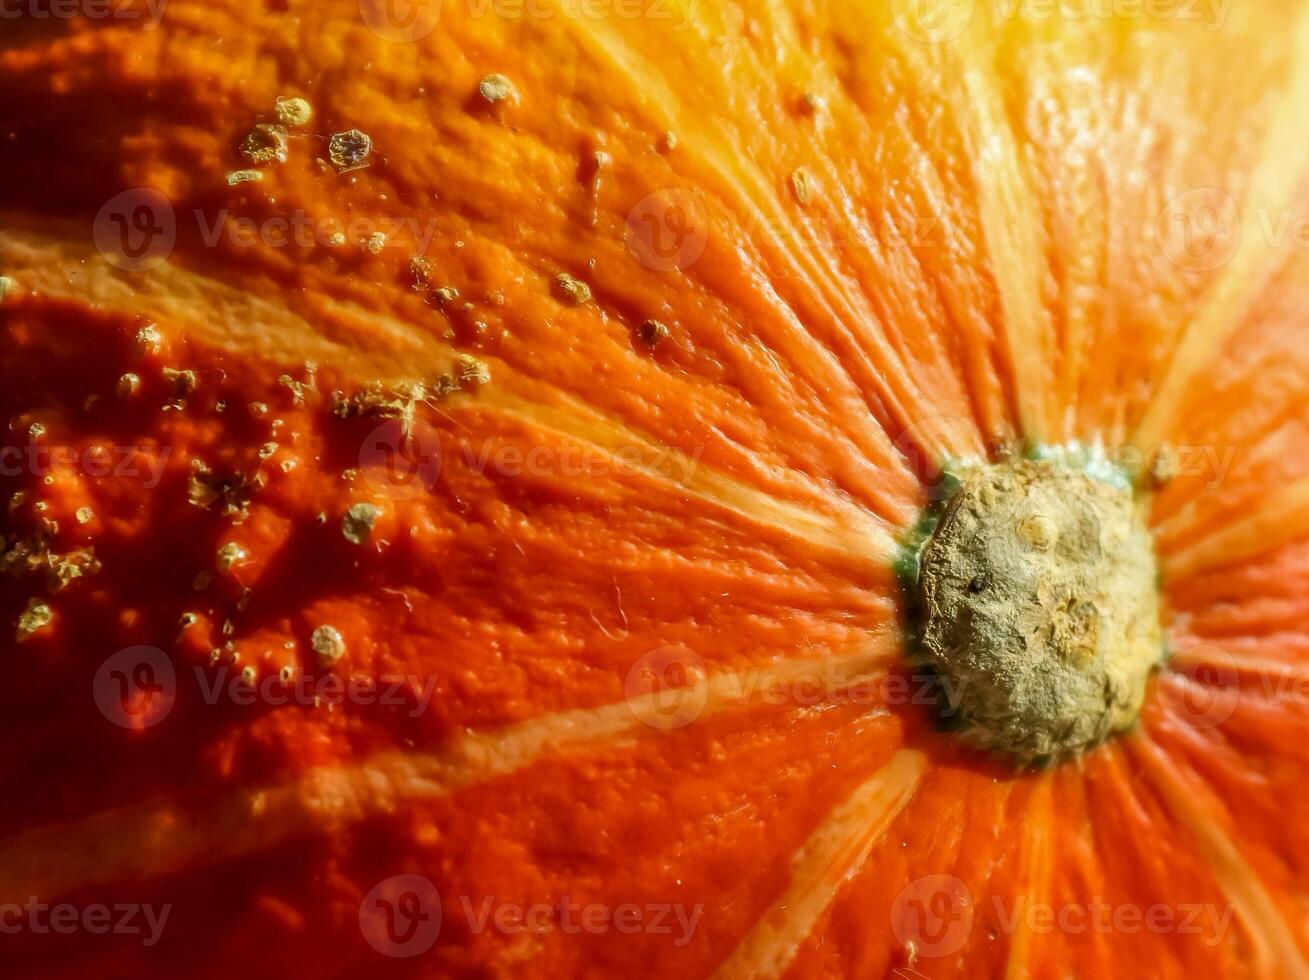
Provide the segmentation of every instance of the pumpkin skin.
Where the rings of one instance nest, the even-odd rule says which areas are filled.
[[[9,548],[46,528],[59,555],[91,547],[100,566],[58,588],[16,559],[4,584],[0,902],[170,906],[161,936],[5,933],[4,956],[13,976],[664,976],[1306,976],[1309,726],[1302,667],[1309,650],[1309,421],[1304,250],[1285,228],[1306,211],[1309,13],[1302,4],[1247,2],[1197,21],[1184,3],[1142,15],[1073,17],[978,1],[938,26],[916,19],[913,5],[647,5],[639,15],[444,3],[436,20],[396,27],[367,2],[170,2],[156,25],[120,18],[20,18],[0,34],[0,272],[11,280],[1,308],[0,398],[10,447],[65,447],[74,460],[4,472]],[[1166,445],[1186,462],[1150,503],[1171,652],[1134,731],[1068,763],[1023,773],[961,746],[921,701],[903,651],[896,551],[936,493],[945,461],[1070,440],[1144,457]],[[332,414],[332,393],[426,381],[458,369],[462,352],[491,374],[416,409],[413,426],[440,470],[415,494],[366,466],[399,421]],[[404,679],[388,704],[206,700],[204,687],[249,666],[272,692],[279,674]],[[421,876],[440,895],[440,932],[415,956],[376,930],[376,888],[397,875]],[[112,657],[143,646],[161,650],[175,677],[158,718],[98,708]],[[104,229],[155,197],[117,197],[143,187],[162,195],[176,223],[171,247],[131,268],[103,246]],[[278,97],[305,97],[315,113],[258,181],[228,185],[252,127],[274,121]],[[190,502],[196,459],[220,478],[264,473],[239,515]],[[564,928],[560,904],[635,909],[635,927]],[[370,165],[344,174],[328,160],[330,135],[355,129],[372,137]],[[390,234],[377,253],[330,234],[356,217]],[[312,648],[320,625],[339,630],[346,652],[328,671]],[[553,909],[531,929],[478,914],[544,904]],[[348,541],[341,521],[360,502],[378,508],[370,533]],[[458,299],[413,288],[417,253]],[[1051,927],[1028,907],[1084,910],[1111,910]],[[507,75],[513,94],[492,102],[478,88],[489,73]],[[310,241],[284,239],[295,215],[311,223]],[[51,621],[20,629],[35,599]]]

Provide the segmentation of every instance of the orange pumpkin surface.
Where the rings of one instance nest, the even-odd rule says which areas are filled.
[[[201,0],[53,3],[6,3],[0,25],[0,407],[3,413],[0,974],[19,977],[1309,977],[1309,334],[1306,330],[1309,8],[1301,3],[808,2]],[[1138,723],[1092,748],[1029,766],[971,748],[941,719],[929,672],[906,652],[907,605],[895,572],[924,514],[938,513],[949,466],[1076,444],[1136,478],[1157,561],[1169,660],[1151,676]]]

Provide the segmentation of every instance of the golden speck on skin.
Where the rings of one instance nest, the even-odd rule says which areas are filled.
[[[173,388],[174,397],[179,401],[184,400],[195,391],[198,382],[196,373],[192,370],[180,370],[169,368],[163,368],[163,377]]]
[[[470,355],[462,353],[456,356],[455,363],[456,377],[460,384],[468,384],[483,385],[489,383],[491,379],[489,367],[486,363]]]
[[[227,542],[218,549],[216,559],[217,569],[225,573],[231,570],[235,565],[245,561],[248,556],[244,548],[236,542]]]
[[[437,302],[439,306],[444,306],[457,300],[460,294],[456,287],[448,285],[443,285],[432,290],[431,295]]]
[[[128,372],[119,377],[116,388],[116,393],[119,398],[125,400],[131,398],[139,392],[141,385],[141,379],[136,373]]]
[[[188,611],[181,614],[179,621],[179,630],[183,631],[189,628],[197,622],[199,618],[197,613]]]
[[[560,273],[553,280],[555,286],[561,297],[573,306],[579,306],[591,301],[592,294],[588,284],[565,273]]]
[[[415,290],[421,293],[426,292],[430,285],[431,280],[435,270],[431,260],[421,255],[415,255],[410,258],[409,268],[412,278],[412,285]]]
[[[75,513],[75,517],[78,523],[82,525],[90,523],[94,516],[94,514],[91,508],[85,506],[77,509]]]
[[[269,409],[267,404],[261,401],[257,401],[249,404],[248,408],[251,415],[257,418],[263,417],[267,415]]]
[[[515,89],[511,81],[504,74],[492,73],[483,77],[478,86],[479,93],[486,102],[493,105],[515,96]]]
[[[283,163],[287,160],[288,147],[287,132],[283,126],[265,123],[256,125],[244,139],[240,148],[241,155],[251,164],[260,165],[272,163]]]
[[[284,374],[278,377],[278,383],[290,391],[293,404],[297,405],[301,405],[305,403],[305,395],[309,388],[307,383],[297,381],[287,374]]]
[[[295,667],[291,664],[287,664],[282,666],[279,672],[279,680],[284,685],[289,685],[295,677]]]
[[[262,444],[257,452],[258,457],[262,460],[266,460],[272,457],[277,451],[279,447],[276,442],[267,442]]]
[[[797,202],[803,205],[809,205],[811,198],[811,183],[807,173],[802,168],[798,168],[790,175],[790,183]]]
[[[342,521],[342,533],[346,540],[357,545],[366,544],[371,536],[372,530],[377,519],[381,512],[375,505],[365,502],[352,504],[347,510]]]
[[[50,607],[37,599],[30,599],[24,612],[20,615],[17,625],[17,642],[22,643],[32,635],[48,626],[53,621],[53,614]]]
[[[669,328],[662,322],[654,319],[650,319],[643,322],[637,329],[637,337],[646,345],[653,348],[662,340],[670,335]]]
[[[310,645],[312,650],[317,654],[320,664],[327,667],[331,667],[343,657],[346,651],[346,645],[340,632],[333,626],[325,624],[315,628],[311,636]]]
[[[285,126],[294,128],[306,125],[313,117],[313,108],[307,100],[297,97],[279,97],[276,101],[275,112],[280,123]]]
[[[41,422],[32,422],[28,429],[29,434],[33,439],[38,439],[46,433],[46,427]]]
[[[241,678],[244,683],[249,686],[253,686],[257,676],[255,668],[251,665],[246,665],[241,672]]]
[[[51,554],[48,559],[47,584],[51,591],[57,592],[63,590],[71,582],[86,575],[98,574],[102,568],[102,564],[95,556],[93,548],[81,548],[62,555]]]
[[[662,152],[670,152],[676,148],[678,144],[678,138],[675,132],[670,130],[664,132],[660,139],[658,147]]]
[[[362,247],[374,255],[379,254],[385,247],[387,242],[387,238],[385,234],[381,232],[374,232],[363,241]]]
[[[156,325],[152,323],[144,326],[137,331],[134,341],[136,350],[140,354],[156,355],[162,348],[162,337]]]
[[[347,172],[367,165],[368,158],[371,154],[373,146],[371,137],[357,129],[335,133],[329,139],[329,158],[333,166],[342,172]]]
[[[229,172],[226,176],[226,181],[229,186],[234,186],[245,183],[258,182],[264,180],[264,175],[262,171],[251,169],[243,169]]]
[[[332,232],[328,239],[329,246],[338,247],[346,243],[346,236],[342,231]]]

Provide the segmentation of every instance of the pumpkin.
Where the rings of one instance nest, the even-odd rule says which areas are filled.
[[[130,2],[10,6],[0,39],[0,409],[4,412],[0,899],[7,976],[1309,977],[1309,715],[1304,682],[1309,646],[1309,348],[1304,320],[1309,20],[1303,3],[1056,5],[1000,2],[837,4],[632,3]]]

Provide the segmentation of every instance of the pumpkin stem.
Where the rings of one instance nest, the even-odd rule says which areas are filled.
[[[1163,656],[1156,563],[1141,504],[1134,497],[1129,480],[1100,461],[1089,467],[1059,456],[968,466],[952,472],[958,489],[933,512],[906,567],[917,653],[941,675],[946,706],[961,722],[959,736],[971,744],[1009,757],[1022,765],[1070,756],[1133,725],[1143,702],[1147,681]]]

